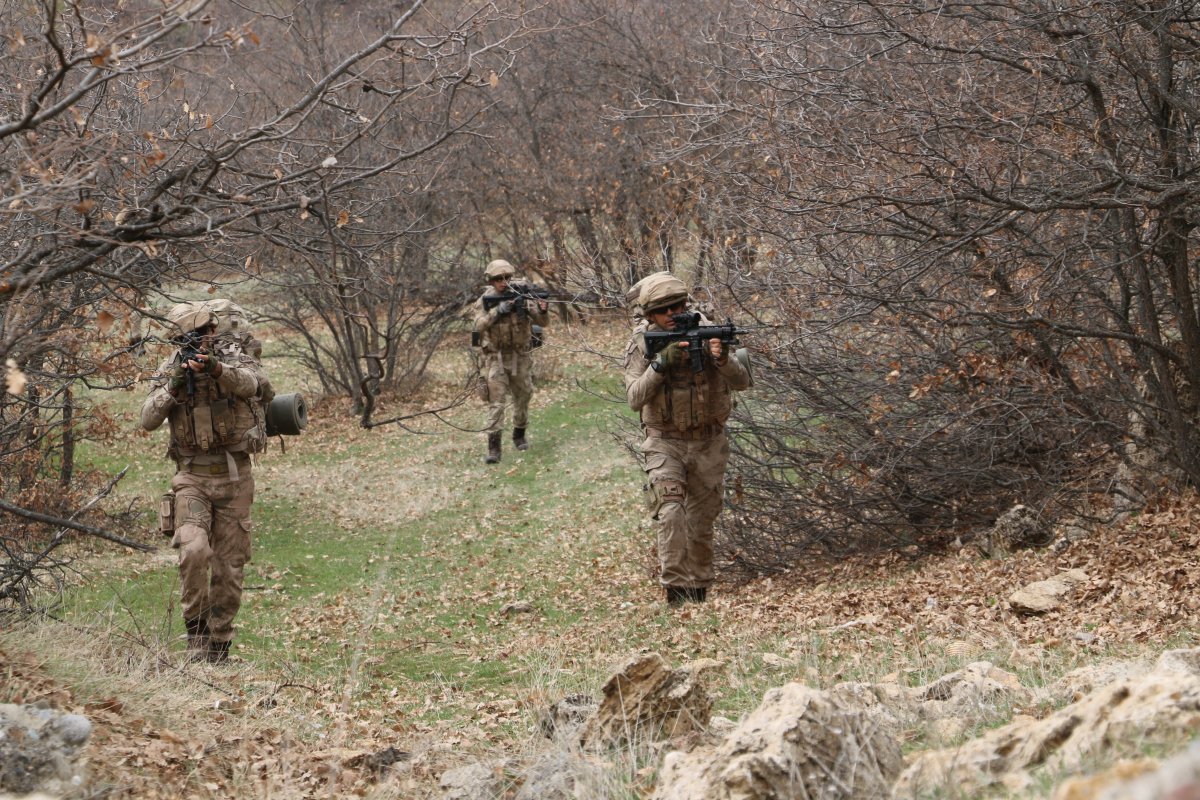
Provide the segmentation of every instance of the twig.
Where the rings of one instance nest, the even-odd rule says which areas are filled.
[[[155,550],[154,546],[133,541],[85,524],[19,507],[0,499],[0,509],[19,516],[36,521],[79,531],[114,543],[145,552],[151,552]]]

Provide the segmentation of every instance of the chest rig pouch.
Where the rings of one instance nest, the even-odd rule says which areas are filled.
[[[201,373],[193,376],[193,391],[184,397],[181,406],[182,414],[172,415],[173,437],[181,455],[188,456],[217,451],[236,452],[242,451],[259,452],[266,436],[260,434],[262,427],[258,404],[223,391],[217,381],[209,375]],[[235,342],[225,342],[214,348],[223,361],[235,363],[243,357],[243,349]]]

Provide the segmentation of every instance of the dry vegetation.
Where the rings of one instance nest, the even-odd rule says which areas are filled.
[[[988,561],[969,547],[937,557],[898,553],[800,565],[787,575],[719,586],[711,603],[670,613],[653,585],[651,536],[636,500],[638,488],[630,457],[619,442],[619,407],[600,404],[551,432],[543,427],[586,393],[573,380],[595,389],[612,371],[577,346],[614,353],[623,331],[593,328],[559,331],[546,353],[546,366],[559,376],[536,395],[533,416],[541,450],[485,470],[479,435],[423,422],[424,435],[389,429],[365,432],[330,403],[284,456],[273,452],[259,471],[260,509],[296,505],[318,522],[324,544],[290,562],[282,541],[290,532],[262,528],[235,664],[219,668],[182,665],[177,620],[170,620],[172,554],[80,553],[76,566],[88,579],[74,595],[117,595],[97,612],[71,602],[69,622],[20,625],[0,635],[5,702],[41,700],[88,715],[98,726],[87,753],[94,787],[112,797],[320,797],[324,796],[435,797],[441,772],[474,761],[526,755],[547,745],[538,732],[538,716],[550,703],[574,692],[596,693],[609,670],[638,648],[655,648],[675,664],[706,656],[723,662],[711,681],[718,712],[734,718],[754,707],[765,688],[792,680],[827,687],[841,681],[895,678],[916,686],[968,661],[986,657],[1038,685],[1084,663],[1148,655],[1167,645],[1193,644],[1197,623],[1195,547],[1200,535],[1200,500],[1190,494],[1062,547]],[[1065,610],[1038,619],[1014,615],[1004,600],[1015,588],[1069,568],[1084,569],[1090,582]],[[640,796],[652,787],[658,750],[608,755],[615,796]],[[463,351],[447,350],[423,403],[455,383]],[[154,460],[161,443],[135,435],[124,455]],[[329,564],[330,578],[310,577],[303,567],[306,555]],[[930,732],[907,731],[911,749],[939,744]],[[131,488],[149,503],[158,476],[150,474]],[[355,542],[375,530],[382,545],[360,555]],[[467,426],[481,409],[472,407],[450,420]],[[507,604],[530,602],[531,613],[508,613]]]

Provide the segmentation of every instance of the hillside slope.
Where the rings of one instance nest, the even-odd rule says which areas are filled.
[[[672,664],[712,657],[724,665],[710,679],[716,713],[734,719],[755,707],[766,688],[794,680],[824,688],[845,680],[896,679],[917,686],[972,660],[986,659],[1039,686],[1080,665],[1196,643],[1199,571],[1193,558],[1200,531],[1200,501],[1189,495],[1067,546],[988,561],[969,549],[935,559],[914,560],[902,554],[798,565],[790,576],[714,588],[711,603],[668,610],[653,579],[652,531],[640,503],[640,473],[624,445],[632,431],[614,366],[584,351],[619,352],[623,331],[560,330],[542,355],[543,386],[533,402],[530,451],[486,467],[479,425],[484,414],[478,402],[415,427],[362,430],[336,401],[316,405],[311,430],[265,457],[257,473],[256,538],[233,664],[224,668],[183,664],[172,552],[163,546],[150,556],[83,544],[61,622],[43,622],[0,632],[0,702],[48,701],[88,715],[97,726],[88,753],[93,786],[113,797],[435,797],[444,770],[478,761],[521,756],[544,746],[537,717],[553,701],[574,693],[595,695],[615,665],[640,648],[658,651]],[[90,455],[97,467],[136,466],[117,501],[151,506],[169,476],[160,436],[131,433],[138,396],[113,399],[113,410],[129,433],[119,446]],[[1063,610],[1040,618],[1013,614],[1005,600],[1018,587],[1074,567],[1089,577]],[[644,796],[652,785],[659,753],[651,749],[611,757],[613,796]],[[466,360],[459,344],[447,350],[432,385],[402,408],[432,405],[461,383]],[[907,752],[942,744],[928,730],[906,732]],[[1002,723],[1013,709],[999,709],[990,724]]]

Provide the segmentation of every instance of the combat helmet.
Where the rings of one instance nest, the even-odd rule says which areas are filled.
[[[490,262],[485,269],[485,276],[488,281],[498,278],[507,278],[512,277],[515,273],[515,269],[508,261],[501,259],[497,259]]]
[[[249,317],[242,307],[228,299],[213,299],[203,301],[198,304],[215,314],[217,327],[215,333],[218,338],[245,339],[251,336],[250,330]]]
[[[644,315],[659,309],[666,308],[681,302],[686,302],[689,294],[687,286],[670,272],[660,271],[645,277],[632,286],[626,296],[629,301],[633,302],[635,312]]]
[[[184,302],[174,306],[166,315],[167,320],[176,326],[182,334],[187,334],[209,325],[216,325],[218,321],[217,315],[203,303],[193,302]]]

